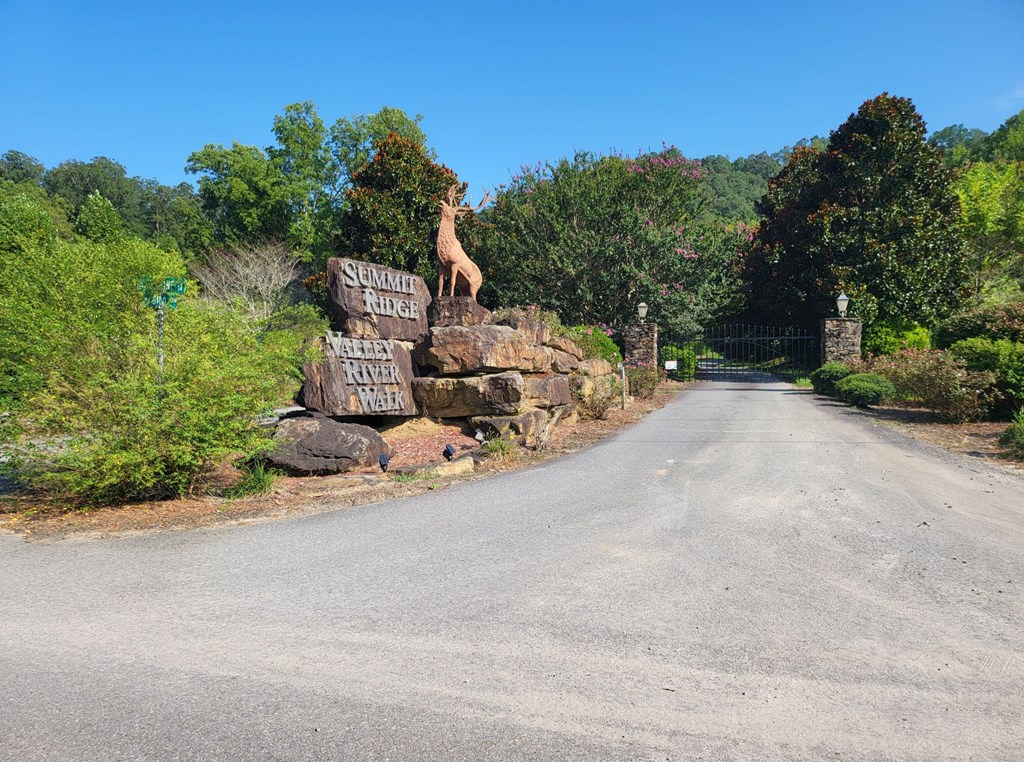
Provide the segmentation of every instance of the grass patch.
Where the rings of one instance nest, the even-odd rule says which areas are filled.
[[[223,496],[228,499],[237,499],[245,497],[263,495],[269,493],[277,479],[284,474],[274,469],[268,469],[261,460],[242,466],[243,478],[235,485],[224,491]]]

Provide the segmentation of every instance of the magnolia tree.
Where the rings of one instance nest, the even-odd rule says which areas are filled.
[[[704,221],[703,211],[707,202],[700,163],[683,157],[674,147],[666,146],[662,151],[631,158],[578,153],[572,159],[523,167],[507,187],[501,185],[495,205],[483,214],[487,224],[477,259],[486,277],[482,299],[496,305],[535,304],[557,312],[566,323],[623,325],[635,321],[638,302],[650,304],[650,318],[673,332],[691,331],[732,305],[737,293],[737,239],[747,233]]]

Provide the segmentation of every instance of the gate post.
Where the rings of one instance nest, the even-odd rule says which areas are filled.
[[[861,356],[862,321],[858,318],[848,317],[826,318],[821,322],[821,364],[834,361],[860,360]]]
[[[658,333],[657,324],[652,322],[629,325],[623,331],[625,355],[624,359],[626,364],[648,364],[658,368]]]

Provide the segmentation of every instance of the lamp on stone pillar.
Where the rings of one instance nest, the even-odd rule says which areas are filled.
[[[842,290],[840,294],[837,298],[836,301],[839,317],[846,317],[847,309],[850,299]]]
[[[642,324],[645,323],[645,319],[648,311],[648,305],[644,302],[642,302],[637,305],[637,311],[640,323]]]

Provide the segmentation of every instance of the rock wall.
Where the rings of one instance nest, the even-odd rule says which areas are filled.
[[[573,341],[554,336],[535,310],[521,310],[500,319],[468,297],[431,298],[422,279],[407,273],[355,260],[333,259],[328,262],[327,288],[334,330],[318,340],[325,360],[303,366],[305,380],[299,397],[309,417],[321,416],[340,422],[373,420],[367,416],[424,416],[443,419],[462,419],[467,427],[478,429],[486,436],[510,436],[526,446],[541,443],[555,425],[576,419],[576,401],[609,386],[615,370],[604,360],[585,360]],[[316,453],[316,458],[326,459],[324,442],[332,428],[324,423],[288,424],[294,446],[281,443],[282,457],[295,472],[296,451]],[[351,455],[356,437],[347,435],[346,452],[332,461],[364,465],[382,453],[375,445],[363,458]],[[316,465],[319,472],[335,468],[331,466]]]

